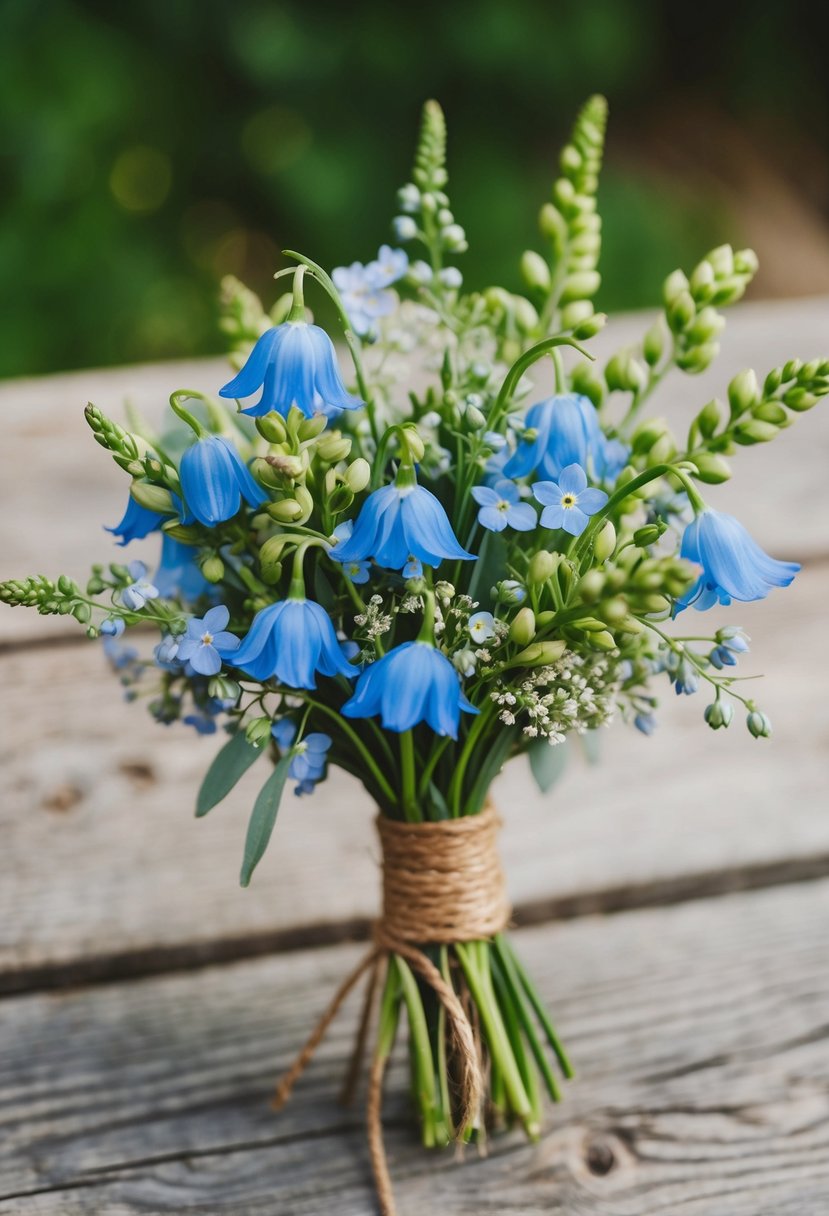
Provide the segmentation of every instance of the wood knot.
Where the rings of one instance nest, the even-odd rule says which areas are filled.
[[[585,1156],[586,1165],[589,1172],[595,1176],[604,1177],[616,1166],[617,1160],[611,1143],[605,1139],[597,1139],[590,1142],[587,1146]]]

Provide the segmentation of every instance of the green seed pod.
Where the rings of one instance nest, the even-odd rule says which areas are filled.
[[[549,290],[551,280],[550,269],[546,261],[535,251],[527,250],[522,254],[520,266],[522,277],[529,288],[539,289],[545,292]]]
[[[751,369],[746,369],[737,374],[730,382],[728,388],[728,396],[732,417],[736,417],[746,412],[759,403],[760,396],[756,373]]]
[[[371,475],[371,469],[368,461],[361,457],[353,461],[346,471],[344,477],[346,482],[355,494],[362,492],[368,486]]]
[[[160,486],[137,480],[131,484],[130,495],[139,505],[148,509],[162,514],[175,512],[171,494],[168,490]]]
[[[720,484],[730,479],[731,475],[731,469],[728,463],[722,456],[712,453],[699,453],[694,455],[692,459],[698,470],[698,479],[706,484]]]
[[[608,519],[599,531],[594,540],[593,551],[596,558],[599,562],[604,562],[615,552],[617,538],[615,527],[611,521]]]
[[[555,570],[557,565],[554,555],[547,551],[541,550],[534,554],[530,561],[528,571],[528,581],[532,584],[541,584],[551,577]]]
[[[525,606],[517,613],[510,626],[509,635],[511,641],[520,646],[526,646],[535,638],[536,629],[535,617],[531,608]]]

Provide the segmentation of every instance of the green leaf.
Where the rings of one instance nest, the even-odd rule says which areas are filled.
[[[539,790],[543,793],[547,793],[560,779],[565,771],[568,755],[566,742],[551,746],[547,740],[542,738],[533,743],[529,750],[529,755],[531,770]]]
[[[266,749],[256,748],[247,743],[244,730],[239,730],[217,754],[207,772],[198,794],[196,806],[196,816],[200,818],[225,798],[252,764]]]
[[[597,729],[588,730],[583,734],[577,736],[579,742],[587,762],[590,766],[595,766],[601,763],[601,748],[602,744],[600,734]]]
[[[239,884],[245,887],[249,885],[253,872],[264,854],[272,833],[293,754],[292,750],[283,756],[263,786],[255,802],[248,827]]]

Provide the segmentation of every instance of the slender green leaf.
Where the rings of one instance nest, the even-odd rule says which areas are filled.
[[[196,806],[196,817],[202,817],[226,797],[247,770],[266,749],[254,747],[247,742],[244,730],[239,730],[224,746],[215,757],[207,772],[198,794]]]
[[[584,734],[577,736],[586,759],[589,765],[594,766],[601,763],[601,746],[602,742],[598,729],[587,730]]]
[[[256,799],[248,826],[240,878],[240,883],[244,888],[249,885],[253,872],[264,854],[272,833],[293,753],[289,752],[282,757],[265,783]]]
[[[540,791],[545,794],[559,781],[565,770],[568,757],[567,742],[551,746],[546,738],[540,738],[532,744],[529,750],[530,765],[533,776]]]

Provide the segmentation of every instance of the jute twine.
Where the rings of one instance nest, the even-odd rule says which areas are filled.
[[[290,1068],[278,1083],[272,1106],[282,1108],[347,996],[367,972],[370,976],[342,1100],[350,1101],[356,1086],[369,1033],[373,1007],[392,954],[401,957],[433,991],[444,1008],[458,1063],[458,1101],[457,1134],[478,1118],[484,1091],[481,1062],[470,1020],[454,990],[420,947],[429,944],[447,944],[482,940],[502,931],[511,917],[496,844],[499,818],[490,804],[480,814],[436,823],[403,823],[378,815],[377,824],[383,852],[383,912],[374,929],[372,947],[341,985]],[[376,1050],[370,1071],[367,1101],[368,1144],[380,1209],[383,1216],[395,1216],[394,1200],[382,1135],[381,1102],[385,1057]]]

